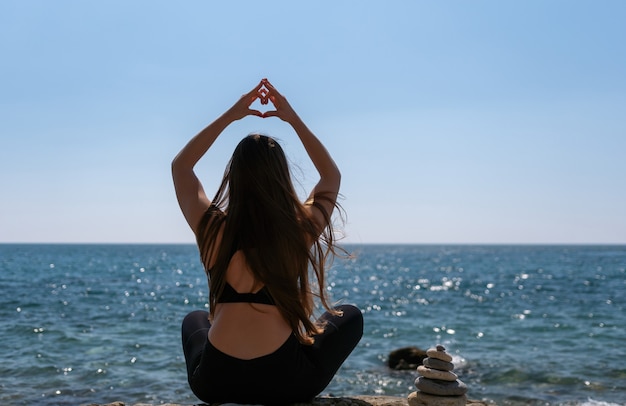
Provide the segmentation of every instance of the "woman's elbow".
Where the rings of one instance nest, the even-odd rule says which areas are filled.
[[[171,171],[172,175],[175,175],[177,172],[179,168],[176,157],[172,160],[171,165]]]
[[[335,170],[334,177],[337,185],[339,186],[341,183],[341,178],[342,176],[340,170],[337,168],[335,168]]]
[[[173,159],[171,163],[171,169],[173,174],[177,171],[183,170],[185,167],[185,163],[183,159],[181,157],[179,152]]]
[[[177,179],[185,177],[188,172],[193,170],[186,165],[185,166],[184,161],[183,161],[177,157],[176,157],[172,160],[171,165],[171,174],[174,180],[176,181]]]

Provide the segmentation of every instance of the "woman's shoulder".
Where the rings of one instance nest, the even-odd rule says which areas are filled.
[[[211,205],[203,215],[201,219],[195,234],[199,250],[207,273],[214,267],[217,255],[219,252],[225,225],[226,214],[216,206]]]
[[[221,221],[225,219],[226,215],[220,208],[212,204],[206,210],[202,215],[196,229],[196,235],[205,234],[213,223],[217,221]]]

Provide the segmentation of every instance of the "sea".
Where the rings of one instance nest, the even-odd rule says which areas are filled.
[[[345,245],[351,256],[337,258],[328,272],[328,290],[334,301],[356,304],[363,312],[366,327],[361,341],[322,394],[335,396],[368,395],[406,396],[415,390],[416,370],[395,371],[386,367],[389,352],[409,345],[424,349],[442,344],[453,357],[455,372],[469,388],[468,397],[501,405],[568,405],[607,406],[626,405],[626,246],[576,245]],[[207,308],[207,284],[195,245],[160,245],[1,244],[0,257],[0,405],[83,405],[121,401],[128,403],[201,403],[188,388],[180,338],[180,322],[189,311]]]

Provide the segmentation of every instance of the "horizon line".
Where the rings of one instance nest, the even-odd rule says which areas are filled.
[[[595,246],[603,245],[608,246],[626,246],[626,242],[347,242],[339,245],[406,245],[440,246],[443,245],[489,245],[493,246],[497,245],[520,246]],[[128,242],[84,241],[83,242],[61,241],[0,241],[0,245],[196,245],[196,242]]]

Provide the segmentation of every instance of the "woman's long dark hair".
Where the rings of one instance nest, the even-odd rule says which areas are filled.
[[[241,250],[256,280],[267,287],[278,309],[302,343],[312,343],[312,336],[320,332],[320,327],[310,320],[314,310],[314,297],[318,297],[323,307],[332,312],[325,289],[325,268],[330,255],[335,255],[334,239],[330,215],[319,202],[330,199],[322,194],[314,196],[313,204],[325,215],[327,225],[323,230],[308,216],[293,187],[286,157],[280,145],[270,137],[258,134],[251,134],[243,139],[237,146],[227,167],[221,184],[210,207],[201,220],[197,234],[197,240],[202,261],[209,277],[209,297],[210,313],[212,317],[217,300],[224,288],[226,271],[231,258],[236,251]],[[309,280],[309,268],[314,273],[317,284],[316,293],[312,289]],[[220,244],[216,245],[220,230],[223,230]]]

